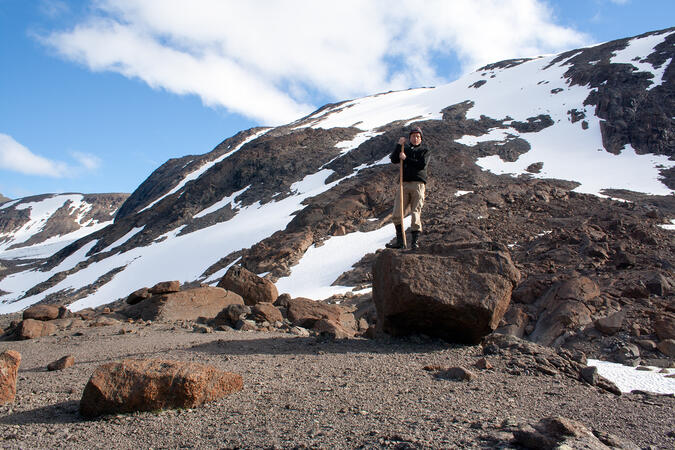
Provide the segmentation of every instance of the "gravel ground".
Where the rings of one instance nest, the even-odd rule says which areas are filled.
[[[390,448],[513,448],[511,432],[519,425],[558,415],[581,421],[590,428],[611,433],[643,447],[675,448],[675,401],[673,397],[636,394],[617,396],[563,376],[510,374],[500,356],[487,357],[494,369],[480,370],[473,366],[482,355],[480,346],[459,346],[422,338],[330,341],[266,332],[219,332],[202,335],[170,324],[155,323],[150,325],[129,324],[81,329],[80,337],[73,331],[31,341],[0,342],[0,351],[13,348],[22,354],[15,404],[0,406],[0,448],[231,448],[235,447]],[[84,420],[78,413],[79,399],[89,377],[98,365],[127,358],[161,358],[204,363],[243,375],[244,390],[199,408],[139,413]],[[430,364],[468,367],[478,375],[474,381],[463,382],[440,379],[422,368]],[[57,372],[47,372],[47,364],[69,353],[75,357],[76,366]],[[119,334],[122,327],[132,333]]]

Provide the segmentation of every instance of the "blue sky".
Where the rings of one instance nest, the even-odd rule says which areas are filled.
[[[13,198],[51,192],[131,192],[166,159],[207,152],[225,138],[247,127],[288,123],[324,104],[394,89],[435,85],[453,80],[479,65],[504,59],[555,52],[674,26],[675,4],[672,0],[425,0],[345,0],[338,3],[300,0],[246,2],[225,0],[98,0],[94,1],[0,0],[0,194]]]

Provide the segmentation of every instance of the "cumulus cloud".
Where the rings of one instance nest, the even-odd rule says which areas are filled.
[[[318,2],[310,0],[259,0],[252,2],[227,0],[98,0],[92,9],[92,13],[72,29],[54,32],[44,40],[66,58],[82,63],[94,71],[111,71],[142,80],[152,87],[180,94],[198,95],[206,105],[219,106],[270,125],[289,122],[314,109],[314,96],[339,100],[395,89],[437,84],[450,80],[438,72],[437,58],[456,58],[465,72],[484,64],[504,59],[562,51],[587,43],[588,38],[575,30],[557,25],[551,11],[542,0],[429,0],[422,2],[411,0],[344,0],[340,2]]]
[[[0,169],[16,172],[28,175],[46,176],[57,178],[69,177],[83,171],[89,171],[97,169],[101,164],[101,160],[96,156],[84,153],[76,152],[72,152],[71,154],[78,164],[74,165],[60,161],[52,160],[36,154],[10,136],[0,132]]]

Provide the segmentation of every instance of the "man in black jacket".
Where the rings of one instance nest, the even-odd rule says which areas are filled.
[[[403,217],[409,208],[412,214],[411,227],[411,249],[418,249],[418,239],[422,230],[421,213],[424,202],[427,177],[427,168],[430,158],[430,149],[422,143],[422,132],[419,127],[412,130],[409,134],[409,142],[407,146],[405,137],[401,137],[398,144],[390,156],[391,162],[398,165],[403,160],[403,213],[401,209],[400,188],[397,193],[392,216],[396,231],[396,243],[385,245],[389,248],[404,248],[403,239]],[[400,147],[404,146],[403,152]]]

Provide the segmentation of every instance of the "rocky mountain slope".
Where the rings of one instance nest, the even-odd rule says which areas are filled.
[[[35,269],[19,271],[0,279],[0,312],[16,311],[36,302],[67,304],[74,310],[106,304],[162,280],[177,279],[189,285],[216,283],[234,262],[275,282],[280,293],[324,299],[334,295],[368,295],[374,252],[394,235],[389,221],[397,173],[387,160],[394,142],[413,126],[420,126],[434,152],[424,217],[423,252],[441,243],[490,240],[508,249],[523,277],[503,324],[519,336],[535,336],[539,342],[585,345],[595,339],[595,349],[617,343],[591,326],[580,335],[583,326],[621,311],[627,319],[619,327],[622,333],[653,336],[655,316],[673,313],[674,239],[668,224],[675,219],[674,177],[675,118],[675,28],[551,56],[504,61],[486,66],[445,86],[387,93],[325,106],[307,117],[282,127],[245,130],[227,139],[209,153],[166,161],[121,206],[113,223],[64,247]],[[563,302],[551,300],[565,281],[574,285],[562,294]],[[552,332],[550,323],[565,324]]]
[[[127,198],[128,194],[47,194],[11,200],[0,198],[0,263],[3,267],[0,271],[0,277],[6,276],[13,271],[31,269],[71,243],[90,233],[101,229],[111,224],[118,209]]]

